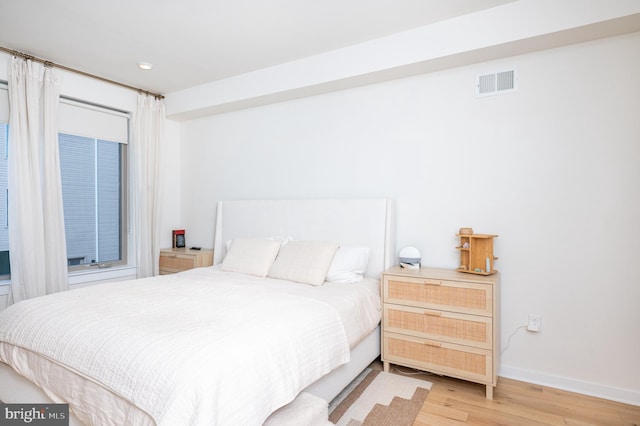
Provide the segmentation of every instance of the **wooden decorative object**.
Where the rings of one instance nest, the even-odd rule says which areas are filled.
[[[485,275],[490,275],[497,272],[494,268],[494,261],[499,258],[493,255],[493,239],[499,235],[485,234],[465,234],[461,233],[456,236],[460,237],[460,246],[456,247],[460,252],[460,265],[457,270],[461,272]]]

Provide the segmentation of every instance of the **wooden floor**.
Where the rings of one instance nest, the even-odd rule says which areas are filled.
[[[619,425],[640,426],[640,407],[610,401],[499,377],[493,400],[485,400],[485,386],[460,380],[424,373],[402,367],[393,366],[391,371],[399,374],[410,373],[412,377],[420,378],[432,382],[433,386],[413,426],[485,425],[526,426],[548,425],[599,426]]]

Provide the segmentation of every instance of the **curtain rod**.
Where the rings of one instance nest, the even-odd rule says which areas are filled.
[[[46,67],[54,67],[88,77],[137,91],[146,95],[153,96],[157,99],[164,99],[163,95],[138,88],[119,82],[115,81],[95,75],[49,61],[21,52],[7,48],[3,46],[0,46],[0,50],[4,51],[14,56],[21,57],[25,59],[35,61],[41,63]]]

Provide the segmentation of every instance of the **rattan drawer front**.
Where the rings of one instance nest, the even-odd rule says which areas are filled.
[[[492,349],[492,318],[488,317],[462,314],[389,304],[384,304],[383,325],[385,331],[444,341],[488,349]]]
[[[392,276],[384,276],[384,302],[459,312],[492,316],[492,303],[493,293],[491,285],[470,282],[441,280]]]
[[[383,361],[395,363],[433,372],[461,378],[487,384],[492,384],[492,352],[488,350],[401,335],[389,333],[385,333],[383,337]]]
[[[165,254],[163,253],[160,257],[159,268],[161,271],[173,272],[177,272],[187,270],[196,267],[196,256],[185,255],[177,254]]]

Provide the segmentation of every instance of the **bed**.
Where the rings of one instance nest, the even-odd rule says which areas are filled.
[[[7,402],[47,402],[70,403],[73,424],[262,424],[271,412],[292,401],[302,391],[330,400],[380,354],[379,303],[377,317],[361,305],[363,296],[370,299],[379,295],[379,274],[392,264],[394,250],[392,201],[384,199],[345,199],[341,200],[256,200],[219,202],[216,216],[214,248],[214,267],[193,269],[184,273],[118,283],[98,285],[34,299],[0,317],[0,400]],[[330,261],[333,269],[340,250],[368,248],[368,261],[361,274],[365,277],[356,283],[344,283],[345,275],[339,270],[334,281],[318,283],[316,267],[300,270],[284,261],[286,252],[299,262],[303,253],[327,257],[331,244],[336,246]],[[247,253],[259,246],[273,248],[276,241],[279,247],[267,278],[242,272]],[[81,308],[71,316],[66,313],[80,300]],[[27,311],[24,318],[17,318],[17,311]],[[313,285],[295,280],[315,279]],[[74,346],[73,341],[91,344]]]

